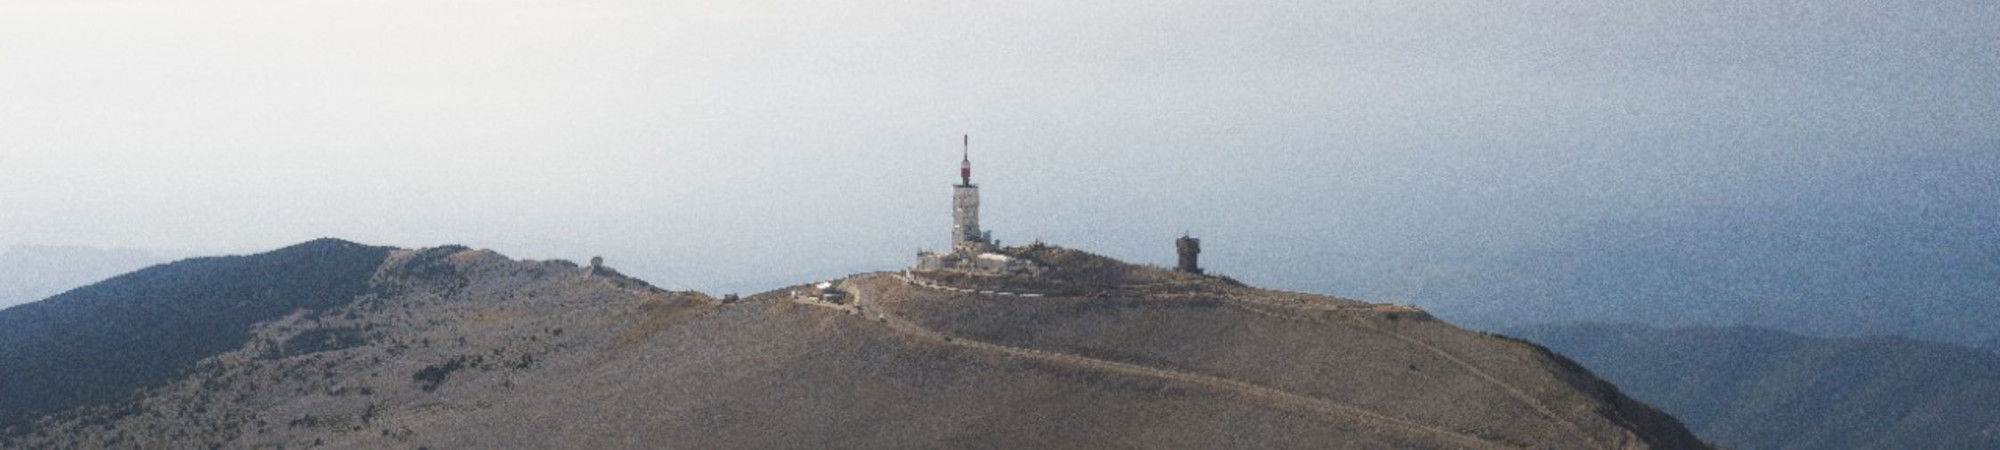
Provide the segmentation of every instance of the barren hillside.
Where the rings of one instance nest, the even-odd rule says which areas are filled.
[[[1461,330],[1413,308],[1246,287],[1226,280],[1136,266],[1057,247],[1012,250],[1057,269],[1039,280],[980,279],[934,273],[878,272],[835,280],[846,296],[829,302],[798,298],[808,286],[785,288],[727,303],[700,293],[662,291],[609,269],[556,261],[514,261],[489,251],[443,248],[383,251],[364,289],[337,302],[284,303],[284,295],[245,299],[283,304],[288,312],[248,324],[235,347],[185,363],[126,392],[16,420],[1,446],[36,448],[910,448],[1157,448],[1704,448],[1677,421],[1631,399],[1566,360],[1531,344]],[[203,277],[284,279],[304,273],[223,267]],[[143,302],[157,293],[137,282],[106,302]],[[0,343],[57,354],[75,342]],[[60,378],[62,360],[29,377]]]

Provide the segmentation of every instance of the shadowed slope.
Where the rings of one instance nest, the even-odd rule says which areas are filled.
[[[1507,332],[1545,343],[1575,357],[1633,393],[1675,413],[1691,427],[1722,444],[1744,449],[1809,449],[1876,448],[1984,449],[2000,447],[2000,395],[2000,357],[1980,350],[1903,338],[1814,338],[1754,327],[1659,329],[1633,325],[1580,324],[1512,328]]]
[[[158,266],[123,275],[38,302],[0,311],[0,381],[0,425],[17,425],[41,413],[117,398],[139,389],[163,383],[191,367],[194,362],[242,346],[255,323],[269,321],[301,309],[318,309],[347,301],[362,292],[389,249],[324,238],[258,255],[198,258]]]

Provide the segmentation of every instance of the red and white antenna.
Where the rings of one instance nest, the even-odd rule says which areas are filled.
[[[969,134],[964,135],[963,157],[961,167],[962,185],[970,186],[970,181],[971,168],[969,160]]]

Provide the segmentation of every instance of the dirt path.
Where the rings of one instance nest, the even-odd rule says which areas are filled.
[[[1104,371],[1157,378],[1232,392],[1267,402],[1305,409],[1334,419],[1359,425],[1365,429],[1381,430],[1461,448],[1492,449],[1507,449],[1518,448],[1458,432],[1426,425],[1377,413],[1341,402],[1294,393],[1263,385],[1226,378],[1101,359],[1066,353],[1004,345],[959,337],[952,337],[902,317],[883,304],[867,303],[864,308],[868,319],[878,321],[893,329],[925,340],[1009,355],[1022,358],[1069,365]],[[906,285],[932,287],[898,276]],[[856,289],[857,302],[864,302],[865,294]]]
[[[1238,304],[1239,309],[1277,319],[1349,327],[1384,335],[1405,343],[1425,350],[1459,367],[1516,398],[1526,405],[1562,425],[1572,434],[1585,440],[1597,448],[1612,448],[1586,432],[1578,425],[1527,393],[1449,352],[1423,341],[1389,330],[1359,322],[1336,321],[1287,315],[1240,305],[1246,303],[1267,307],[1288,308],[1284,303],[1223,296],[1226,303]],[[1325,309],[1301,307],[1296,309]]]
[[[1601,448],[1610,448],[1593,436],[1583,431],[1581,427],[1519,388],[1509,384],[1459,357],[1430,344],[1395,332],[1361,323],[1334,321],[1276,313],[1262,308],[1301,311],[1420,311],[1410,307],[1389,305],[1357,305],[1331,304],[1295,299],[1263,299],[1237,295],[1217,294],[1154,294],[1155,297],[1180,298],[1216,298],[1241,310],[1282,320],[1351,327],[1388,336],[1436,355],[1506,392],[1538,412],[1562,425],[1570,432]],[[897,278],[910,285],[953,292],[1008,295],[1021,295],[1007,292],[978,291],[945,286],[904,274],[896,274]]]

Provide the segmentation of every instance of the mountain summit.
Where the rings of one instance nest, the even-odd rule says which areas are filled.
[[[662,290],[595,263],[514,260],[490,251],[451,246],[409,251],[323,239],[261,255],[196,259],[150,268],[0,314],[1,446],[12,448],[582,448],[1189,447],[1202,448],[1707,448],[1674,419],[1636,401],[1563,358],[1533,344],[1462,330],[1411,307],[1247,287],[1224,278],[1140,266],[1054,246],[996,248],[994,252],[1036,267],[1035,276],[936,271],[875,272],[734,299]]]

